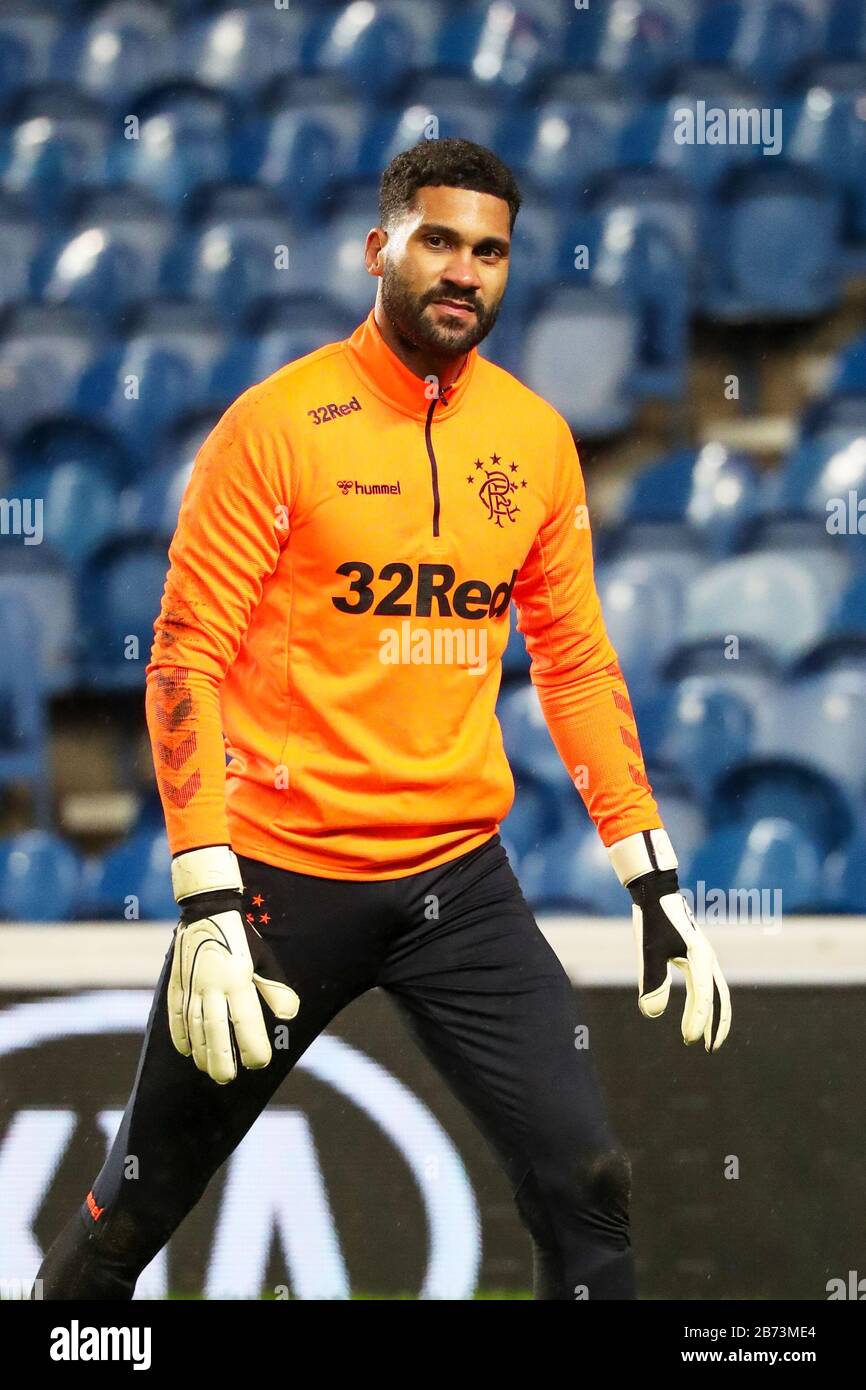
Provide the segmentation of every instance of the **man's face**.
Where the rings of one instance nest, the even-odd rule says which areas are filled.
[[[419,188],[414,205],[386,238],[381,231],[371,232],[367,247],[368,266],[373,269],[378,251],[383,308],[398,333],[420,349],[445,356],[460,356],[482,341],[493,328],[507,281],[510,239],[508,203],[492,195],[443,185]]]

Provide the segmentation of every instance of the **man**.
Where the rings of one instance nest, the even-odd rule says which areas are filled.
[[[573,1044],[580,1017],[570,983],[525,903],[497,833],[514,795],[494,709],[513,598],[532,659],[531,672],[551,734],[634,901],[642,1011],[654,1017],[666,1006],[670,960],[688,976],[683,1038],[717,1049],[729,1031],[729,996],[711,947],[691,919],[677,886],[676,859],[646,779],[630,701],[598,607],[581,471],[569,427],[551,406],[476,351],[494,324],[506,285],[511,236],[521,197],[511,173],[490,151],[462,139],[425,143],[394,158],[381,180],[380,225],[367,236],[366,267],[379,281],[374,310],[347,340],[322,347],[243,393],[203,445],[183,501],[147,679],[146,710],[182,916],[158,986],[132,1094],[114,1146],[87,1199],[51,1248],[40,1272],[45,1298],[131,1298],[137,1276],[190,1210],[301,1054],[346,1004],[377,984],[390,995],[421,1047],[474,1117],[506,1169],[520,1216],[533,1238],[538,1299],[636,1297],[628,1228],[629,1164],[607,1123],[590,1054]],[[124,1181],[124,1156],[138,1156],[137,1181]]]

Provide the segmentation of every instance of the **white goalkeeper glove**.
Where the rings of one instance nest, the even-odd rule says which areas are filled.
[[[640,1011],[649,1018],[659,1017],[666,1009],[670,992],[672,963],[684,972],[686,988],[686,1002],[681,1025],[683,1041],[691,1045],[703,1036],[706,1052],[716,1052],[728,1036],[731,1020],[731,1004],[729,991],[711,943],[695,922],[690,909],[679,889],[677,874],[678,862],[667,833],[660,828],[631,835],[609,847],[609,856],[623,886],[628,888],[633,900],[632,917],[638,958]]]
[[[273,1054],[259,999],[259,993],[279,1020],[295,1018],[300,1002],[267,942],[243,917],[242,879],[236,856],[228,846],[211,846],[182,853],[172,860],[173,890],[182,912],[176,931],[168,997],[169,1026],[173,1045],[184,1056],[192,1055],[196,1066],[221,1085],[234,1080],[237,1074],[237,1052],[245,1068],[258,1069],[268,1065]]]

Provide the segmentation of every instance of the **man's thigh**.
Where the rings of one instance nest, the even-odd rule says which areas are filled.
[[[516,1188],[531,1167],[541,1170],[559,1164],[564,1154],[572,1160],[607,1152],[613,1144],[579,998],[558,959],[539,928],[497,838],[456,864],[417,877],[402,904],[407,925],[393,946],[378,981],[391,995],[421,1048],[472,1115],[499,1154]]]

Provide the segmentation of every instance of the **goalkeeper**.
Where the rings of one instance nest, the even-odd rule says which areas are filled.
[[[183,499],[147,676],[146,711],[181,917],[158,984],[132,1091],[115,1143],[86,1200],[54,1241],[39,1272],[45,1298],[131,1299],[139,1274],[170,1237],[306,1048],[346,1004],[376,985],[388,993],[423,1051],[470,1112],[500,1160],[534,1248],[537,1299],[636,1298],[629,1230],[629,1162],[606,1116],[591,1055],[573,1044],[582,1013],[571,984],[525,902],[497,832],[515,793],[495,713],[512,599],[531,659],[531,675],[549,731],[634,902],[641,1011],[654,1017],[666,1006],[672,962],[687,976],[683,1039],[717,1050],[730,1027],[729,995],[712,949],[679,895],[676,858],[647,781],[631,703],[599,610],[581,469],[568,424],[548,403],[476,351],[495,323],[506,284],[519,192],[509,169],[487,149],[463,140],[428,141],[395,157],[381,178],[379,224],[366,238],[366,268],[379,280],[374,308],[351,336],[290,363],[234,401],[202,447]],[[139,1157],[137,1181],[123,1180],[125,1154]],[[288,1047],[273,1046],[276,1027],[288,1027]]]

